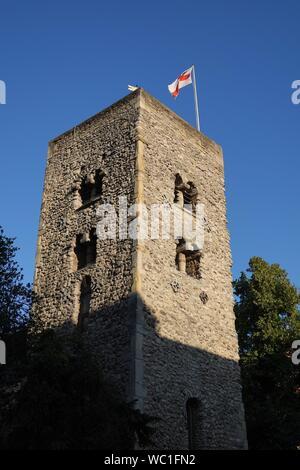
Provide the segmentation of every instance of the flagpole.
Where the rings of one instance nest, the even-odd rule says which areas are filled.
[[[192,67],[193,73],[193,79],[194,97],[195,106],[196,122],[197,130],[200,131],[200,122],[199,115],[198,100],[196,83],[195,68],[194,64]]]

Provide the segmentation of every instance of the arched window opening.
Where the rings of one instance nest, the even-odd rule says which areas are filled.
[[[77,258],[77,269],[81,269],[88,265],[95,263],[96,259],[96,253],[97,237],[95,229],[91,229],[89,233],[81,234],[77,235],[76,240],[76,244],[75,251]]]
[[[198,250],[194,251],[187,251],[185,257],[186,255],[186,273],[190,276],[196,279],[201,279],[200,264],[201,256],[201,252]]]
[[[103,187],[103,183],[104,173],[100,170],[96,170],[95,179],[95,197],[98,197],[102,195]]]
[[[89,264],[94,264],[96,261],[96,256],[97,240],[96,229],[92,229],[90,232],[90,238],[89,242],[87,246],[86,262],[87,266]]]
[[[182,178],[178,172],[175,177],[175,184],[174,199],[174,203],[178,204],[180,206],[179,207],[183,208],[184,204],[184,196],[185,186]]]
[[[198,191],[195,185],[191,180],[186,183],[184,183],[181,176],[178,172],[175,177],[175,181],[174,202],[177,204],[183,209],[185,205],[187,209],[191,207],[192,211],[195,212],[198,198]]]
[[[90,177],[87,177],[82,180],[80,191],[80,194],[82,202],[82,204],[86,204],[87,203],[91,200],[91,196],[93,187],[93,182],[92,182]]]
[[[201,438],[200,434],[201,428],[200,401],[196,398],[188,398],[186,405],[187,420],[188,438],[188,442],[189,450],[197,450],[201,449]]]
[[[176,253],[176,257],[175,261],[177,269],[181,272],[185,272],[188,275],[196,279],[201,279],[201,250],[186,250],[186,243],[184,239],[180,239],[177,246]]]
[[[193,210],[194,211],[195,211],[198,197],[198,191],[195,185],[192,181],[188,181],[190,182],[187,182],[187,186],[185,191],[184,194],[184,204],[187,205],[191,205]]]
[[[79,310],[78,321],[77,325],[79,330],[82,332],[86,330],[90,311],[91,293],[91,280],[90,276],[85,276],[82,281],[81,283],[80,294],[80,305]]]
[[[98,198],[102,195],[104,173],[100,170],[96,170],[96,173],[90,174],[83,178],[79,192],[81,197],[82,205],[87,204]]]

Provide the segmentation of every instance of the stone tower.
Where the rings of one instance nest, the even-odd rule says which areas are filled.
[[[37,249],[35,287],[40,299],[40,320],[45,328],[79,328],[99,360],[106,377],[126,400],[134,400],[144,412],[160,418],[156,425],[155,449],[238,449],[247,446],[241,391],[237,336],[235,329],[231,281],[231,255],[226,220],[223,161],[221,147],[191,126],[143,90],[138,89],[113,105],[50,142],[44,188]],[[117,238],[98,239],[96,231],[100,206],[106,203],[115,207],[118,217],[122,215],[119,196],[127,197],[128,207],[134,203],[155,204],[192,201],[193,193],[205,207],[205,233],[203,249],[190,252],[184,240],[164,239],[132,239],[116,230]]]

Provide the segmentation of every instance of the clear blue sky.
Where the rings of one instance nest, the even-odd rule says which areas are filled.
[[[229,226],[231,234],[235,276],[245,268],[250,257],[257,254],[270,262],[278,262],[288,271],[293,282],[300,287],[299,238],[300,107],[291,104],[291,83],[300,77],[299,45],[300,41],[300,0],[280,2],[264,0],[175,0],[129,1],[113,0],[57,1],[45,2],[29,0],[25,2],[2,2],[0,9],[1,20],[0,41],[0,79],[7,83],[7,105],[0,105],[0,154],[1,158],[0,221],[8,235],[15,236],[20,249],[19,258],[27,280],[31,281],[32,277],[47,144],[49,140],[127,94],[127,83],[139,84],[194,125],[192,87],[185,88],[175,103],[165,87],[194,62],[197,69],[202,131],[222,145],[224,150]]]

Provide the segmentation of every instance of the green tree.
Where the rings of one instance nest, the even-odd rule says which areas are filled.
[[[17,381],[14,377],[12,396],[5,403],[5,395],[2,401],[7,406],[0,427],[0,449],[49,450],[71,450],[132,449],[136,439],[142,445],[150,444],[153,430],[150,425],[151,418],[134,409],[132,405],[123,402],[112,386],[103,380],[99,367],[79,336],[75,335],[62,336],[51,330],[47,330],[34,338],[27,366]]]
[[[300,301],[299,291],[289,280],[286,272],[277,264],[270,264],[258,257],[252,257],[246,273],[242,272],[240,276],[234,283],[234,292],[237,298],[235,306],[236,323],[239,340],[244,400],[248,433],[249,447],[253,449],[296,449],[300,444],[300,366],[296,366],[291,362],[292,344],[294,340],[300,339],[300,317],[298,308]]]
[[[25,285],[23,281],[23,277],[22,270],[19,266],[15,258],[18,249],[14,244],[15,240],[4,235],[2,227],[0,225],[0,338],[5,339],[7,335],[16,333],[23,329],[27,322],[29,317],[29,313],[31,302],[31,289],[29,284]]]
[[[141,413],[131,404],[124,403],[112,386],[103,380],[100,368],[77,334],[62,335],[60,331],[48,330],[41,333],[31,333],[28,338],[27,329],[32,301],[32,292],[30,286],[23,283],[22,271],[15,258],[17,250],[13,238],[6,237],[0,226],[0,339],[4,339],[7,345],[8,357],[7,365],[0,368],[0,449],[130,449],[138,439],[140,445],[150,444],[153,429],[150,425],[153,419]],[[34,299],[38,306],[38,298]]]

